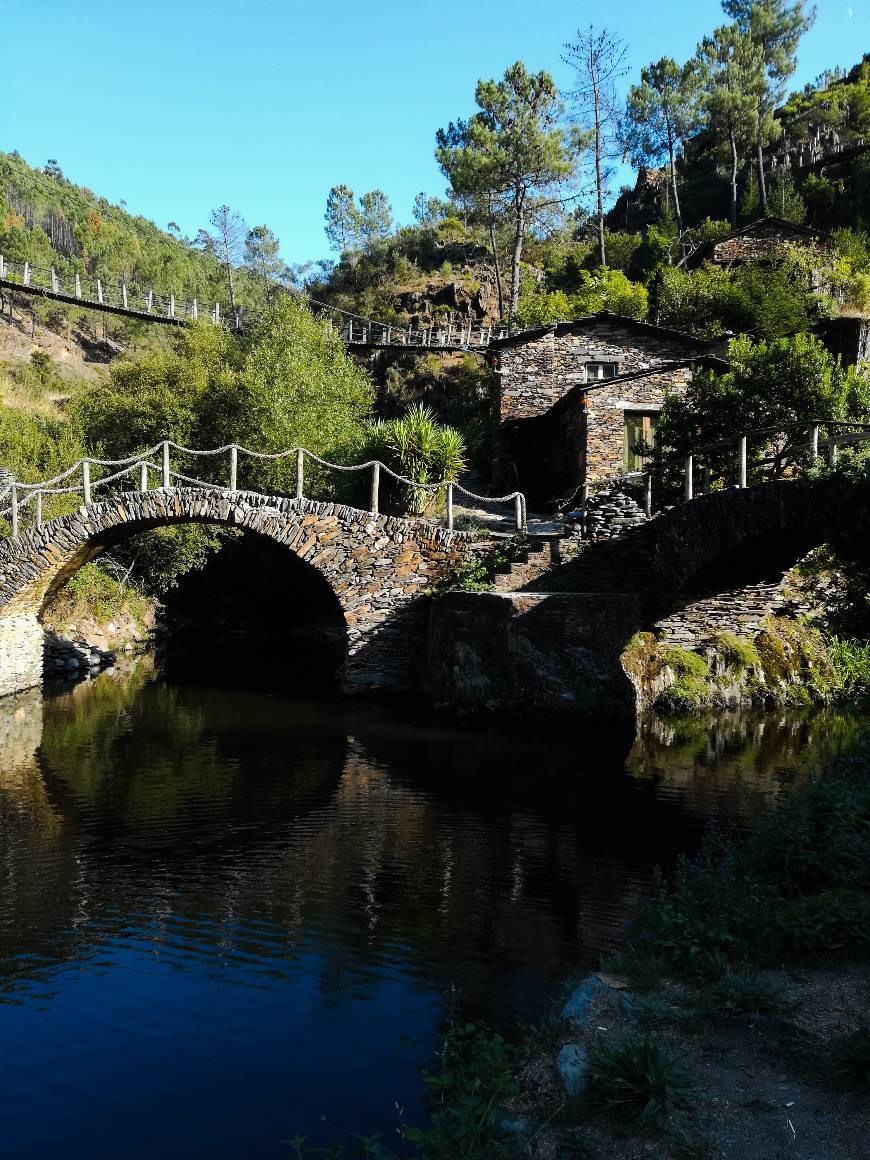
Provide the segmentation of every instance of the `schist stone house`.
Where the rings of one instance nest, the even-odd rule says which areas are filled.
[[[759,263],[780,261],[789,251],[816,252],[821,266],[825,255],[836,248],[830,235],[808,226],[800,225],[775,217],[768,217],[749,224],[695,249],[684,261],[687,266],[696,266],[708,261],[715,265],[731,267],[749,262]]]
[[[695,367],[702,363],[724,369],[728,365],[714,354],[714,344],[675,331],[603,311],[575,321],[548,325],[505,338],[491,345],[498,409],[493,469],[498,487],[523,489],[534,504],[556,503],[581,487],[640,468],[639,443],[653,444],[657,422],[666,394],[685,391]]]

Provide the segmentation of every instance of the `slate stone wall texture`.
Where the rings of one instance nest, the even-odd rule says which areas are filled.
[[[714,244],[711,253],[711,260],[718,264],[742,263],[752,261],[767,261],[780,259],[790,250],[814,252],[821,263],[823,259],[823,250],[809,238],[789,232],[784,228],[771,227],[762,232],[743,233],[723,239]]]
[[[639,599],[634,595],[617,593],[573,594],[452,592],[432,604],[425,672],[426,692],[435,702],[461,711],[523,717],[633,720],[636,709],[635,692],[618,659],[640,618]]]
[[[347,653],[341,680],[347,691],[411,688],[415,678],[414,666],[425,628],[425,612],[419,599],[431,584],[446,574],[461,552],[464,537],[415,521],[382,516],[331,503],[276,498],[248,492],[223,493],[190,487],[139,493],[124,493],[88,506],[0,544],[0,696],[37,685],[41,680],[43,631],[38,618],[47,596],[84,564],[121,539],[158,526],[194,522],[224,524],[256,532],[279,542],[318,571],[334,592],[347,626]]]
[[[526,482],[517,478],[516,458],[512,451],[521,435],[521,422],[546,415],[571,391],[586,383],[586,363],[615,363],[619,375],[646,371],[650,374],[625,382],[590,384],[585,401],[577,391],[577,405],[582,411],[581,434],[575,452],[576,478],[594,482],[622,472],[625,411],[657,412],[669,392],[684,393],[692,375],[689,366],[657,371],[661,364],[683,361],[710,353],[711,345],[655,327],[645,328],[614,316],[596,316],[592,319],[563,324],[517,336],[497,346],[494,370],[498,400],[498,429],[496,434],[495,475],[501,485],[512,486]]]

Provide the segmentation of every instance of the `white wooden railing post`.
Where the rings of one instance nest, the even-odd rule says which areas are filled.
[[[296,499],[300,501],[303,497],[304,483],[304,449],[299,447],[296,453]]]
[[[814,425],[811,429],[811,456],[813,463],[819,458],[819,441],[820,429],[818,425]]]
[[[149,490],[149,470],[147,462],[140,462],[140,492],[144,493]]]
[[[126,283],[122,282],[120,287],[121,291],[122,306],[124,310],[128,310],[128,299]]]
[[[59,293],[59,283],[58,276],[53,266],[50,270],[51,287],[52,293]]]
[[[238,448],[236,444],[230,445],[230,463],[229,490],[236,493],[237,487],[238,450]]]
[[[149,290],[147,296],[146,309],[149,314],[153,312],[153,290]]]
[[[78,271],[75,275],[75,297],[80,300],[82,296],[81,283],[81,279]]]
[[[19,515],[18,492],[17,484],[13,481],[10,486],[11,510],[11,533],[13,538],[17,538],[19,534]]]
[[[644,510],[647,517],[650,517],[652,513],[652,473],[649,469],[645,474],[644,479]]]
[[[35,498],[35,526],[37,529],[41,529],[43,521],[43,497],[41,491],[37,491]]]
[[[836,441],[833,437],[831,437],[828,446],[828,466],[832,468],[836,466],[838,449]]]
[[[170,294],[169,298],[168,311],[168,318],[175,318],[175,299],[174,294]]]
[[[370,501],[370,513],[377,515],[379,508],[379,492],[380,470],[380,462],[376,460],[372,466],[371,494]]]
[[[694,491],[693,486],[693,457],[690,453],[685,460],[685,500],[688,501],[692,500]]]
[[[198,319],[198,306],[197,299],[194,297],[192,301],[192,306],[191,313],[194,320]]]
[[[23,274],[23,286],[30,286],[30,269],[29,262],[25,261],[24,265]]]
[[[524,525],[523,516],[523,506],[521,493],[517,493],[515,497],[515,521],[517,531],[522,531]]]
[[[99,277],[96,281],[97,293],[97,299],[99,304],[103,304],[103,292],[102,283]]]
[[[214,308],[214,321],[216,325],[220,323],[220,306],[218,302],[216,302]]]
[[[171,486],[170,461],[170,446],[168,441],[164,441],[162,445],[162,489],[169,489]]]
[[[454,520],[454,486],[453,482],[448,482],[446,488],[446,512],[447,530],[452,532]]]
[[[739,438],[738,445],[738,486],[744,490],[747,486],[747,436],[744,435]]]
[[[91,492],[91,478],[90,469],[91,465],[89,459],[86,458],[82,460],[82,480],[83,500],[85,504],[90,504],[92,499]]]
[[[0,254],[0,280],[5,280],[6,276],[6,269],[5,260],[2,254]]]

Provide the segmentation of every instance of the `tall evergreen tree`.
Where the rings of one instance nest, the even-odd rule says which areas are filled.
[[[289,275],[288,267],[280,256],[280,242],[269,227],[264,224],[249,229],[245,239],[244,263],[254,273],[258,281],[265,290],[267,299],[271,300],[273,284],[287,280]]]
[[[696,130],[700,119],[699,96],[699,76],[696,62],[691,61],[681,66],[670,57],[665,57],[641,70],[641,84],[632,86],[628,94],[623,136],[626,149],[634,166],[658,165],[667,160],[676,221],[682,232],[682,217],[677,178],[676,161],[679,150],[686,138]]]
[[[369,244],[378,239],[388,237],[392,230],[393,224],[393,213],[389,200],[384,192],[379,189],[375,189],[361,196],[359,217],[361,237],[364,243]]]
[[[552,77],[545,71],[532,75],[521,61],[507,69],[502,80],[479,81],[474,96],[479,109],[468,121],[460,121],[437,133],[436,159],[450,182],[454,196],[488,204],[493,214],[508,213],[512,221],[511,275],[507,322],[512,326],[519,300],[521,264],[526,233],[534,212],[557,199],[559,191],[576,171],[568,133],[561,123],[564,111]]]
[[[758,94],[755,143],[758,188],[763,212],[768,213],[768,199],[764,163],[764,150],[781,134],[781,127],[774,114],[776,107],[783,101],[787,81],[795,71],[797,49],[801,36],[815,23],[816,7],[806,8],[802,0],[736,0],[723,0],[722,8],[759,50],[763,59],[766,84]]]
[[[358,248],[361,238],[361,222],[353,191],[347,185],[339,184],[331,188],[327,197],[325,217],[325,232],[332,248],[340,255]]]
[[[706,124],[717,143],[730,159],[731,225],[736,228],[738,207],[737,184],[741,156],[757,138],[757,122],[760,94],[765,85],[764,64],[760,51],[747,34],[743,33],[736,23],[718,28],[698,46],[698,58],[704,85],[703,102]]]

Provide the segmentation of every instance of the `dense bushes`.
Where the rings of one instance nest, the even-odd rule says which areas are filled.
[[[721,975],[730,961],[774,961],[811,952],[835,955],[870,950],[870,779],[864,762],[856,762],[792,792],[779,806],[761,817],[746,840],[709,836],[697,860],[682,859],[671,878],[660,877],[634,928],[625,965],[630,968],[634,956],[654,955],[663,969],[702,975]]]

